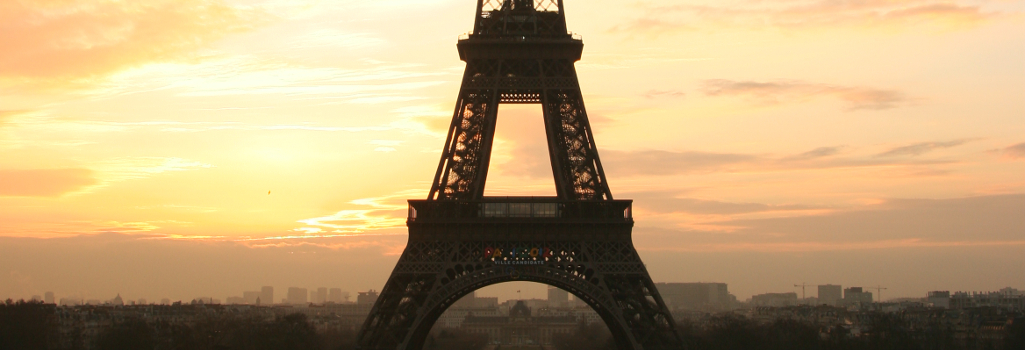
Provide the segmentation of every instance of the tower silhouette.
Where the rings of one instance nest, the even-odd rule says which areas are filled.
[[[533,281],[564,289],[591,306],[608,326],[619,349],[683,349],[672,318],[631,242],[632,219],[631,200],[614,200],[604,174],[587,117],[574,65],[580,59],[584,43],[567,32],[563,0],[478,0],[473,33],[456,44],[466,66],[451,125],[428,199],[410,200],[407,221],[410,240],[359,333],[357,343],[361,349],[421,349],[432,326],[444,310],[461,297],[487,285],[512,281]],[[499,104],[541,104],[557,197],[484,197],[484,192]]]

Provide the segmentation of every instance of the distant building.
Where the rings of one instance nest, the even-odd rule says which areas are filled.
[[[244,291],[243,294],[244,303],[250,305],[255,305],[257,300],[261,297],[262,293],[257,291]]]
[[[727,283],[656,283],[656,288],[670,310],[678,309],[712,311],[719,311],[730,310],[736,307],[736,298],[728,292]]]
[[[137,300],[137,305],[145,305],[147,304],[147,300],[145,298],[141,298]]]
[[[498,297],[475,297],[475,306],[479,308],[493,308],[498,306]]]
[[[863,287],[853,287],[844,289],[843,305],[849,306],[853,306],[867,304],[871,304],[873,300],[872,293],[863,291]]]
[[[124,304],[123,300],[119,294],[117,294],[115,298],[109,301],[110,306],[111,305],[118,306],[123,306]]]
[[[756,306],[779,307],[792,306],[796,305],[798,300],[796,292],[789,292],[785,293],[766,293],[752,296],[751,303]]]
[[[168,298],[162,298],[160,302],[161,305],[170,305],[171,303],[170,299]]]
[[[834,306],[842,299],[842,289],[841,285],[825,284],[827,285],[818,285],[818,304],[823,304],[827,305]]]
[[[949,308],[950,306],[951,293],[948,291],[932,291],[927,294],[926,302],[930,304],[935,307],[945,308]]]
[[[55,302],[55,297],[53,292],[47,291],[49,292],[45,292],[44,297],[44,302],[47,304],[54,304]]]
[[[343,294],[340,288],[331,288],[328,292],[327,302],[340,303],[345,302],[348,296]]]
[[[192,305],[211,305],[220,304],[220,300],[209,297],[199,297],[194,299],[189,303]]]
[[[308,292],[306,288],[289,287],[287,297],[284,301],[285,303],[293,305],[300,305],[308,303]]]
[[[476,290],[459,299],[450,306],[450,309],[468,309],[477,307],[476,298]]]
[[[84,301],[80,298],[61,298],[59,301],[59,305],[62,306],[74,306],[83,305]]]
[[[473,314],[467,314],[460,328],[470,333],[486,334],[489,338],[489,343],[522,347],[534,348],[541,345],[550,345],[555,334],[567,334],[572,332],[578,327],[579,319],[573,315],[555,316],[535,316],[525,302],[521,300],[510,308],[508,315],[496,316],[481,316]]]
[[[261,291],[260,299],[262,305],[272,305],[274,298],[274,291],[273,287],[269,286],[262,286]]]
[[[980,307],[990,307],[1014,310],[1025,310],[1025,295],[1009,291],[1001,291],[999,292],[957,292],[952,295],[949,300],[949,308],[954,309],[964,309]]]
[[[231,305],[241,305],[246,304],[245,297],[231,296],[226,298],[226,304]]]
[[[377,301],[378,297],[378,293],[374,290],[370,290],[366,292],[359,292],[357,299],[357,304],[373,304]]]
[[[548,302],[550,307],[568,307],[569,303],[569,293],[566,291],[555,287],[549,286],[547,290],[548,294]]]
[[[316,292],[316,297],[313,301],[314,303],[321,304],[327,302],[328,295],[328,291],[327,288],[323,287],[319,287]]]

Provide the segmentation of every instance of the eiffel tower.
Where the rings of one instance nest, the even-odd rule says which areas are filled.
[[[430,329],[446,308],[470,292],[492,284],[514,281],[543,283],[566,290],[593,308],[607,325],[619,349],[683,349],[672,318],[632,243],[632,200],[613,200],[588,122],[574,65],[580,59],[584,43],[567,32],[563,0],[478,0],[473,32],[457,43],[458,53],[466,65],[453,117],[432,187],[426,200],[409,200],[407,224],[410,235],[405,249],[359,333],[357,343],[360,349],[421,350]],[[484,197],[484,192],[499,104],[541,104],[557,197]]]

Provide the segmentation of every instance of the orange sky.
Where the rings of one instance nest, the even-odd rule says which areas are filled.
[[[137,0],[133,1],[7,0],[0,2],[0,282],[0,297],[24,298],[51,290],[62,296],[190,299],[202,295],[222,298],[261,286],[339,287],[351,291],[380,288],[404,244],[405,199],[425,198],[435,171],[463,69],[453,44],[471,28],[475,2],[450,0],[310,1]],[[635,242],[656,281],[724,281],[742,299],[754,293],[793,291],[793,283],[889,286],[883,296],[921,296],[931,289],[990,290],[1025,284],[1025,88],[1025,1],[906,0],[650,1],[565,0],[569,27],[585,41],[584,55],[577,68],[596,140],[615,198],[635,199]],[[554,195],[539,106],[502,106],[487,194]]]

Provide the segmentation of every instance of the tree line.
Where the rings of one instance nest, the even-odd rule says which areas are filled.
[[[0,304],[0,350],[31,350],[48,349],[71,350],[83,349],[89,341],[92,348],[102,350],[134,350],[143,349],[166,350],[347,350],[355,348],[356,332],[352,330],[331,330],[318,332],[304,314],[294,314],[265,318],[252,315],[223,313],[201,316],[189,322],[148,321],[136,316],[118,319],[94,336],[81,335],[81,328],[62,335],[57,328],[54,305],[37,302],[8,302]],[[677,328],[688,350],[782,350],[786,349],[831,350],[1025,350],[1025,318],[1014,319],[996,339],[956,339],[954,330],[940,322],[913,324],[896,314],[874,313],[863,318],[864,327],[859,334],[851,334],[851,328],[841,324],[825,327],[797,320],[783,318],[768,322],[760,322],[735,314],[715,315],[699,322],[680,321]],[[581,323],[573,332],[555,335],[551,346],[545,349],[566,350],[586,349],[615,350],[615,344],[607,327],[602,322],[589,325]],[[452,329],[438,329],[429,334],[423,350],[482,350],[488,346],[488,336]],[[65,344],[58,344],[55,339],[64,336]]]

